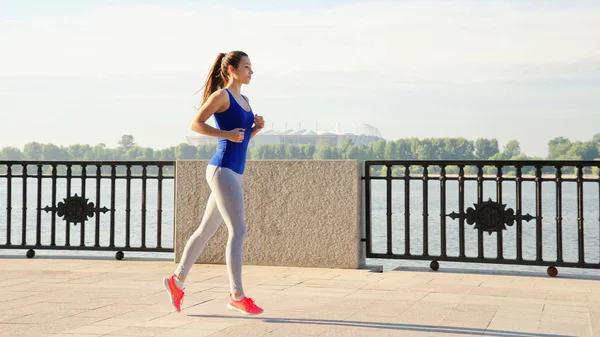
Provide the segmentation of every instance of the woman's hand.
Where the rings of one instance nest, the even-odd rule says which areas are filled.
[[[261,130],[263,129],[265,124],[264,119],[262,116],[257,115],[256,114],[254,122],[256,130]]]
[[[239,143],[243,141],[244,139],[245,133],[245,129],[241,128],[238,128],[228,131],[228,135],[227,139],[233,142]]]

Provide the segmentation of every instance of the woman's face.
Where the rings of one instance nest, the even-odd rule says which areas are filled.
[[[244,84],[249,84],[251,80],[252,74],[253,74],[252,67],[250,60],[247,56],[243,56],[239,64],[237,69],[233,69],[230,65],[230,72],[234,80],[240,82]]]

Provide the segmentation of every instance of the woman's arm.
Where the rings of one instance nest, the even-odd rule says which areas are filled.
[[[228,131],[220,130],[205,123],[213,114],[218,112],[223,111],[228,102],[229,98],[227,94],[224,90],[218,90],[210,96],[204,104],[203,104],[194,118],[191,125],[191,129],[196,132],[200,133],[204,135],[228,139],[235,142],[241,142],[243,139],[243,129],[236,129]],[[241,133],[241,139],[239,138]]]
[[[252,127],[251,132],[250,139],[251,139],[259,132],[264,128],[264,118],[261,116],[256,114],[254,124],[256,124]],[[250,105],[248,97],[242,95],[243,97],[248,103]]]
[[[254,137],[254,136],[264,128],[264,119],[262,116],[256,115],[255,118],[255,124],[252,128],[251,130],[251,134],[250,138]]]

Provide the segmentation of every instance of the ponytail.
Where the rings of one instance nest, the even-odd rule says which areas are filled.
[[[224,53],[219,53],[215,60],[210,72],[209,73],[206,80],[205,85],[202,103],[204,103],[209,98],[211,94],[222,88],[226,85],[225,80],[225,75],[222,68],[222,62],[226,54]]]
[[[241,51],[232,51],[226,54],[224,53],[219,53],[215,60],[213,65],[208,75],[204,87],[202,103],[203,105],[213,93],[227,85],[228,77],[228,67],[232,65],[234,69],[237,69],[243,57],[247,57],[247,54]]]

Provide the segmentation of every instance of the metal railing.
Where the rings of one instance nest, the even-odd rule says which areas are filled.
[[[27,256],[31,258],[37,249],[117,251],[116,259],[122,259],[125,251],[158,252],[173,252],[172,242],[166,246],[163,242],[163,199],[168,196],[163,192],[165,180],[173,186],[175,165],[173,161],[137,161],[133,162],[115,161],[90,162],[76,161],[0,161],[0,197],[4,199],[5,217],[0,217],[0,249],[28,249]],[[148,209],[150,203],[155,205],[154,209]],[[138,204],[139,208],[132,208],[133,203]],[[133,212],[140,216],[133,219]],[[148,221],[151,214],[154,221]],[[62,220],[64,227],[56,220]],[[165,233],[172,238],[173,234]],[[35,201],[31,199],[32,193]]]
[[[440,261],[548,266],[548,275],[556,276],[556,266],[600,269],[600,161],[404,161],[382,160],[365,162],[365,204],[366,258],[429,260],[431,269],[438,270]],[[585,212],[595,215],[594,224],[585,220]],[[477,237],[469,237],[471,225],[477,231]],[[494,242],[484,236],[485,231],[496,236]],[[524,192],[524,184],[531,184],[532,192]],[[440,213],[435,216],[430,216],[432,206]],[[553,221],[544,221],[544,216],[553,216]],[[421,217],[412,214],[417,210],[423,212]],[[565,258],[566,248],[572,257]],[[551,204],[545,203],[549,198],[553,199]],[[571,234],[566,242],[565,233]],[[412,243],[417,239],[419,248]],[[566,203],[570,206],[565,214]],[[492,255],[485,253],[495,250]],[[587,192],[584,196],[584,185]]]

